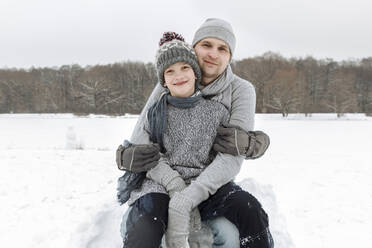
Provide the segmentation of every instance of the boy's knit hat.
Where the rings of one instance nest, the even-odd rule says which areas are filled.
[[[176,63],[180,62],[184,62],[190,65],[192,68],[196,77],[196,87],[201,82],[202,74],[197,59],[194,49],[188,44],[184,40],[182,36],[174,32],[165,32],[159,43],[159,48],[156,54],[156,67],[157,71],[158,79],[163,87],[165,82],[164,77],[164,71],[170,66]]]
[[[235,49],[236,41],[234,33],[231,24],[221,19],[213,18],[209,18],[204,22],[196,32],[193,40],[192,45],[194,48],[196,44],[200,41],[206,38],[216,38],[221,40],[227,43],[230,49],[231,53],[232,56],[233,54]]]

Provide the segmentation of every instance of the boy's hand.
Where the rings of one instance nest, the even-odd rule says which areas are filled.
[[[167,161],[164,157],[162,157],[154,168],[150,169],[146,174],[147,178],[151,179],[165,187],[171,199],[175,192],[183,191],[182,190],[187,187],[186,186],[185,182],[177,171],[172,169]]]
[[[192,207],[192,201],[182,194],[182,192],[176,192],[169,202],[168,215],[168,224],[167,231],[165,237],[166,242],[168,247],[173,247],[182,248],[189,247],[188,241],[188,237],[190,232],[189,227],[190,229],[190,215]]]
[[[202,226],[201,218],[200,213],[198,208],[197,207],[193,209],[190,214],[190,231],[192,232],[196,232],[200,230]]]

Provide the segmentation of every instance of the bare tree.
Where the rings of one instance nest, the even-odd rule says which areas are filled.
[[[77,87],[79,79],[83,74],[85,70],[80,66],[76,64],[72,65],[65,65],[60,67],[60,72],[58,76],[60,84],[60,88],[63,101],[63,106],[62,108],[64,112],[68,111],[77,112],[79,111],[81,99],[82,96],[77,92]]]
[[[104,80],[100,81],[96,80],[87,80],[83,82],[78,83],[82,86],[78,94],[82,97],[83,102],[89,106],[91,111],[96,113],[104,111],[105,113],[109,112],[109,105],[115,103],[119,103],[120,99],[124,98],[124,96],[120,94],[120,91],[111,90],[110,85]]]
[[[354,63],[348,66],[351,68],[355,71],[356,77],[356,87],[358,104],[360,109],[360,112],[367,113],[372,113],[372,107],[370,103],[371,102],[372,86],[372,57],[363,59],[358,63]]]
[[[3,101],[7,104],[3,108],[7,109],[10,112],[26,113],[33,112],[33,105],[32,101],[33,95],[33,89],[32,84],[30,80],[30,75],[27,71],[23,70],[9,70],[1,73],[0,83],[3,94],[5,95]]]
[[[274,78],[268,82],[267,86],[265,90],[265,98],[267,99],[265,105],[269,108],[280,111],[283,117],[287,117],[290,112],[296,112],[299,101],[299,87],[296,80],[297,76],[296,74],[296,70],[292,68],[288,68],[277,71]]]
[[[345,113],[349,111],[350,112],[357,112],[357,100],[355,90],[355,75],[351,73],[346,72],[340,69],[334,76],[333,80],[330,82],[327,99],[322,103],[332,111],[336,113],[339,118]]]
[[[152,63],[128,62],[82,67],[78,65],[66,65],[58,68],[0,69],[0,112],[4,113],[15,112],[59,112],[120,114],[140,112],[157,82],[156,68]],[[286,59],[278,54],[268,52],[260,56],[232,62],[233,71],[239,76],[252,82],[256,88],[257,98],[257,112],[280,112],[284,115],[294,112],[309,114],[316,112],[336,112],[341,114],[346,111],[355,112],[372,113],[372,58],[336,62],[331,59],[317,60],[311,57]]]
[[[280,67],[282,62],[284,62],[284,58],[280,55],[275,53],[267,52],[261,56],[256,57],[242,60],[234,64],[234,70],[240,77],[244,78],[253,83],[256,89],[257,97],[257,103],[256,108],[258,112],[266,113],[265,96],[264,94],[267,83],[272,79],[276,72]]]

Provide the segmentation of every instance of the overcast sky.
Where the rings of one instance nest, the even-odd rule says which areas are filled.
[[[331,58],[339,60],[372,56],[372,2],[367,0],[258,0],[254,1],[248,0],[185,0],[181,1],[173,0],[66,0],[0,0],[0,67],[24,67],[57,66],[76,63],[83,65],[105,64],[129,60],[136,61],[153,62],[159,39],[164,31],[175,31],[182,34],[190,43],[196,29],[209,17],[217,17],[227,20],[232,24],[237,40],[235,59],[239,59],[259,55],[267,51],[277,52],[286,57],[303,57],[311,55],[317,58]]]

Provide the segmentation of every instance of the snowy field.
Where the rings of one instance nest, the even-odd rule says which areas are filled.
[[[129,138],[136,121],[136,116],[116,117],[93,116],[77,117],[68,114],[50,115],[10,115],[2,114],[0,118],[0,241],[1,247],[16,248],[107,248],[121,248],[119,229],[122,214],[128,206],[119,206],[116,202],[116,180],[122,173],[116,169],[114,154],[115,149],[125,138]],[[315,115],[308,117],[293,115],[285,120],[279,115],[256,115],[256,129],[265,131],[271,136],[271,146],[263,158],[253,161],[245,161],[243,169],[235,180],[259,199],[270,216],[270,224],[277,248],[319,248],[368,247],[372,242],[372,165],[370,157],[372,144],[372,118],[368,118],[363,115],[351,115],[338,119],[333,115]]]

